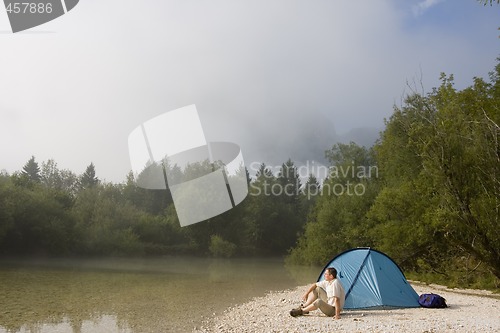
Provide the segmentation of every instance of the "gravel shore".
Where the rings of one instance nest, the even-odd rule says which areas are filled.
[[[249,302],[238,306],[226,309],[221,315],[204,322],[202,326],[195,329],[196,333],[239,332],[376,332],[419,332],[423,333],[452,332],[500,332],[500,297],[485,291],[450,289],[440,286],[419,284],[412,282],[412,286],[418,294],[427,293],[436,293],[446,298],[449,307],[444,309],[411,308],[386,310],[346,310],[342,312],[340,321],[325,316],[318,310],[307,315],[294,318],[289,315],[289,311],[300,304],[300,298],[309,286],[301,286],[294,289],[270,293],[263,297],[256,298]]]

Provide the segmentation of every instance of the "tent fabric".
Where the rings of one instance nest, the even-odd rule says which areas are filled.
[[[322,271],[317,281],[325,279],[323,275],[326,269],[330,267],[335,267],[337,271],[337,277],[341,282],[346,292],[346,297],[344,309],[379,308],[408,307],[419,307],[418,299],[418,295],[407,281],[403,273],[397,264],[389,257],[383,253],[370,248],[356,248],[344,252],[338,255],[327,264]]]

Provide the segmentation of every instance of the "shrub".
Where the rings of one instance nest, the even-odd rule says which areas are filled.
[[[225,240],[220,236],[218,235],[212,235],[210,239],[210,241],[209,250],[212,255],[216,257],[224,257],[228,258],[234,255],[234,254],[236,250],[236,246],[235,244]]]

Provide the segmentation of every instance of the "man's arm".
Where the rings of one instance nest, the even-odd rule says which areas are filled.
[[[303,296],[302,298],[305,302],[306,301],[309,294],[310,293],[317,287],[315,283],[311,285],[307,291]]]
[[[340,302],[339,298],[335,296],[334,298],[335,312],[335,319],[340,319],[340,311],[341,313],[340,306]]]

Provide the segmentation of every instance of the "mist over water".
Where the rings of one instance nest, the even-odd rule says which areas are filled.
[[[221,312],[228,307],[243,302],[272,290],[282,290],[314,281],[321,269],[301,268],[285,268],[281,259],[214,259],[175,257],[149,259],[37,260],[0,260],[0,298],[2,306],[0,313],[0,333],[13,332],[152,332],[188,332],[200,325],[202,321]]]

